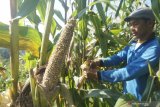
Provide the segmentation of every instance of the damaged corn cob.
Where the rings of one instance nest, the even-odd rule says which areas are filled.
[[[74,28],[76,24],[76,20],[74,19],[70,19],[67,23],[63,30],[62,31],[59,39],[56,45],[56,47],[52,53],[47,66],[46,68],[42,82],[40,85],[41,88],[43,88],[43,91],[48,95],[50,95],[46,97],[52,97],[54,92],[53,93],[54,89],[54,88],[58,83],[60,77],[61,69],[63,65],[63,63],[65,60],[65,58],[69,48],[71,39],[72,39]]]

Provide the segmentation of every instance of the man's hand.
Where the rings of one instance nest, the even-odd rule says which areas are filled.
[[[101,59],[100,61],[100,59],[96,59],[94,60],[88,60],[84,62],[81,66],[81,68],[83,72],[82,76],[89,79],[94,80],[96,80],[97,82],[98,78],[97,75],[98,67],[102,66],[100,64]]]
[[[88,71],[84,71],[83,74],[86,78],[93,80],[97,80],[96,81],[98,80],[97,74],[97,70],[95,69],[91,69]]]
[[[97,69],[95,68],[102,66],[100,64],[101,60],[99,59],[94,59],[96,60],[91,60],[90,63],[90,69]]]

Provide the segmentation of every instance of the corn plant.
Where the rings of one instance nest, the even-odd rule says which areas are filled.
[[[109,107],[120,104],[122,98],[126,98],[135,99],[129,95],[120,97],[122,88],[121,83],[113,84],[110,83],[100,84],[96,82],[87,80],[82,86],[83,89],[77,90],[76,85],[77,79],[82,73],[80,67],[83,62],[88,59],[93,59],[97,57],[104,57],[112,55],[125,46],[132,37],[126,23],[122,20],[131,12],[139,7],[144,7],[143,1],[139,0],[100,0],[60,0],[56,1],[52,0],[16,0],[14,9],[18,12],[13,16],[11,21],[14,22],[10,26],[0,23],[0,46],[2,47],[12,49],[11,53],[16,53],[16,58],[11,61],[13,70],[7,70],[12,72],[13,84],[13,90],[11,90],[14,102],[19,100],[18,106],[33,106],[37,107],[50,106],[55,106],[62,107],[68,105],[74,105],[78,107],[88,107],[92,106],[99,107]],[[68,34],[62,30],[64,27],[56,18],[57,16],[63,24],[66,24],[70,16],[77,18],[76,19],[76,25],[68,27],[68,29],[72,28]],[[159,2],[158,0],[151,0],[151,4],[156,16],[156,20],[159,22]],[[23,75],[22,71],[26,71],[26,75],[30,78],[26,82],[22,89],[16,88]],[[62,42],[62,44],[56,41],[61,40],[61,33],[66,36],[70,34],[68,42]],[[58,55],[57,53],[64,49],[55,48],[60,44],[66,46],[63,53]],[[61,12],[57,5],[55,7],[55,2],[59,2],[64,10],[64,12]],[[47,93],[46,89],[55,89],[55,95]],[[25,55],[20,56],[18,57],[18,50],[25,50]],[[44,33],[40,33],[39,25],[44,24]],[[9,28],[13,34],[16,34],[16,38],[10,39]],[[27,19],[30,24],[29,26],[17,22],[24,21]],[[37,78],[39,75],[41,79],[41,83],[37,83]],[[20,68],[18,68],[18,62],[13,62],[18,60],[20,57],[20,63],[19,61]],[[56,58],[55,60],[52,55],[52,50]],[[46,96],[49,98],[50,102],[46,101]],[[14,59],[14,54],[10,56]],[[9,84],[12,79],[5,84]],[[157,27],[159,30],[159,23],[158,23]],[[22,80],[25,81],[27,76]],[[21,93],[17,93],[20,89]],[[15,72],[19,70],[19,73]],[[38,75],[35,75],[36,71]],[[32,96],[29,96],[31,92]],[[49,39],[51,36],[52,40]],[[20,79],[17,77],[20,76]],[[54,63],[52,63],[54,59]]]

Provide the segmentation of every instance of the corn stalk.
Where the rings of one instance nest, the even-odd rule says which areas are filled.
[[[49,36],[51,29],[52,20],[53,16],[53,12],[54,4],[55,0],[49,0],[47,3],[47,7],[45,21],[45,26],[44,30],[45,28],[44,32],[45,31],[43,35],[42,43],[40,55],[40,65],[39,63],[40,66],[45,64],[47,59],[46,60],[46,56],[49,40]]]
[[[17,86],[18,82],[18,78],[19,64],[19,46],[18,42],[19,44],[18,40],[19,42],[18,31],[18,20],[14,20],[10,22],[10,38],[11,36],[10,40],[11,46],[10,44],[11,48],[10,47],[11,51],[11,55],[10,59],[11,63],[11,75],[13,80],[12,83],[12,99],[14,103],[18,95],[17,91],[18,92]],[[17,13],[17,0],[10,0],[11,17],[11,19],[15,18]]]

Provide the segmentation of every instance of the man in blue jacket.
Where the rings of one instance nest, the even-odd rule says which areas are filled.
[[[136,39],[130,42],[128,46],[127,46],[122,50],[116,54],[110,57],[97,59],[92,61],[91,62],[90,66],[90,70],[87,74],[87,78],[92,79],[96,79],[100,81],[117,82],[123,82],[123,93],[129,93],[133,95],[139,100],[141,100],[143,92],[144,92],[149,74],[148,62],[149,62],[152,68],[156,71],[158,70],[158,66],[160,54],[160,46],[155,34],[153,31],[154,26],[155,22],[155,18],[153,13],[151,9],[147,8],[142,8],[133,12],[127,17],[123,20],[129,23],[132,34],[136,37]],[[101,67],[105,66],[106,67],[115,66],[123,62],[124,62],[127,64],[125,67],[117,69],[112,70],[100,71],[96,71],[95,67],[99,66]]]

